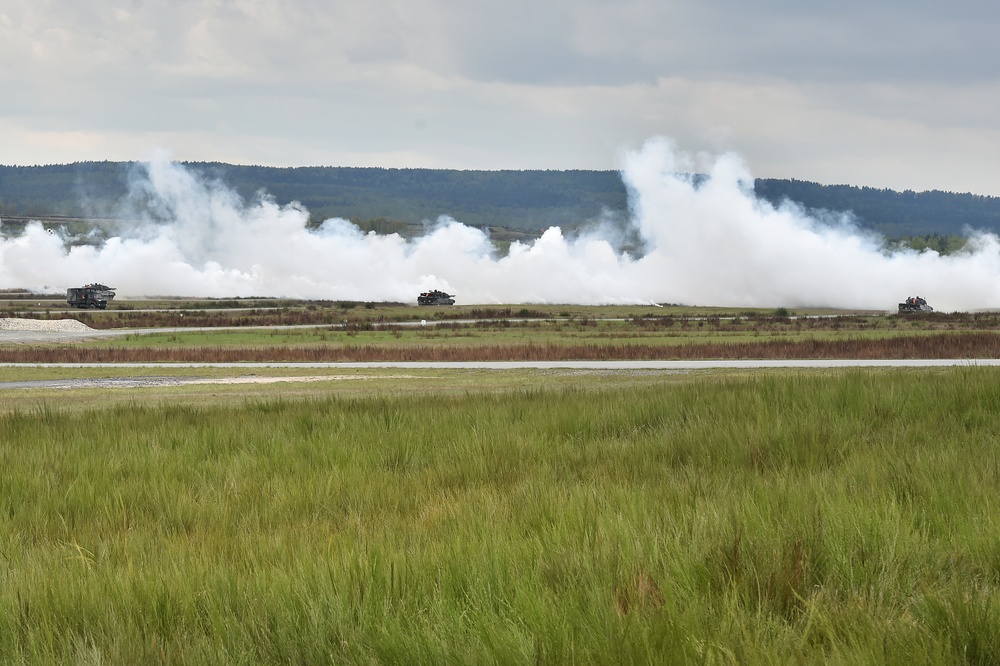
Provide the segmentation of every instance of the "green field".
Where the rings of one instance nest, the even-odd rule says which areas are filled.
[[[855,317],[839,321],[811,320],[798,321],[701,319],[609,320],[588,319],[511,321],[502,319],[471,323],[441,323],[427,327],[359,324],[336,328],[259,329],[193,330],[136,335],[99,341],[90,344],[117,347],[146,347],[316,345],[340,346],[366,344],[381,345],[486,345],[527,343],[568,345],[582,343],[608,345],[623,344],[681,345],[714,342],[747,343],[771,338],[831,340],[849,337],[856,339],[878,339],[914,335],[930,335],[953,331],[956,327],[932,326],[933,322]],[[970,322],[960,329],[966,332],[996,331],[1000,322]]]
[[[34,313],[6,312],[13,317],[52,319],[75,318],[97,329],[139,330],[135,333],[68,342],[0,345],[0,362],[199,361],[540,360],[715,358],[987,358],[1000,354],[1000,313],[938,313],[910,316],[842,312],[806,317],[784,310],[727,311],[716,308],[613,306],[565,306],[424,308],[394,304],[284,302],[283,306],[242,308],[234,299],[216,307],[203,307],[204,301],[178,299],[183,308]]]
[[[400,388],[385,376],[368,391],[332,390],[307,396],[258,395],[240,402],[207,394],[196,404],[149,400],[137,389],[134,401],[79,409],[53,392],[0,415],[0,513],[4,583],[0,596],[0,660],[4,663],[900,663],[983,664],[1000,662],[1000,514],[997,509],[1000,372],[988,368],[930,371],[800,372],[619,377],[575,376],[570,384],[525,373],[481,391],[447,373]],[[420,389],[436,381],[453,384],[453,390]]]
[[[84,387],[0,387],[0,548],[5,582],[0,593],[0,663],[366,663],[1000,663],[1000,542],[995,445],[1000,430],[1000,369],[661,372],[657,371],[203,368],[163,366],[144,368],[2,367],[0,381],[104,380]],[[421,308],[402,305],[267,300],[121,302],[106,311],[34,313],[28,298],[0,303],[1,316],[80,319],[100,328],[177,326],[179,330],[68,342],[0,344],[0,360],[11,362],[150,360],[327,360],[646,357],[993,358],[1000,356],[1000,315],[993,313],[906,317],[827,312],[824,318],[796,318],[786,310],[558,306]],[[285,324],[321,326],[263,330],[248,326]],[[154,383],[162,377],[195,379],[203,383]],[[151,381],[115,389],[112,379]],[[438,326],[398,326],[425,318]]]
[[[585,387],[638,388],[687,381],[699,373],[651,371],[537,370],[422,370],[337,368],[321,369],[274,368],[178,368],[165,365],[161,367],[119,369],[99,368],[0,367],[0,382],[103,380],[171,377],[216,380],[220,383],[165,385],[134,388],[105,388],[97,387],[74,389],[45,387],[6,389],[0,386],[0,415],[18,411],[30,412],[42,409],[66,413],[125,406],[161,407],[179,405],[243,406],[249,401],[298,400],[384,396],[461,396],[469,394],[505,393],[529,389],[547,391]],[[736,371],[715,371],[703,377],[721,378],[733,375]],[[294,381],[236,383],[231,380],[255,380],[290,379]]]
[[[206,299],[185,297],[129,299],[116,298],[108,304],[107,311],[80,310],[68,307],[64,296],[41,296],[28,293],[0,293],[0,316],[20,316],[32,313],[47,317],[81,317],[94,321],[102,327],[122,327],[137,323],[145,326],[146,321],[177,321],[182,312],[188,317],[208,319],[210,324],[224,320],[246,318],[250,314],[272,324],[282,317],[312,317],[312,323],[381,322],[483,318],[600,318],[748,316],[762,317],[793,314],[820,315],[885,314],[881,312],[804,308],[793,311],[783,308],[698,307],[666,304],[601,305],[547,304],[482,304],[416,307],[416,293],[411,304],[379,302],[298,300],[272,298]]]

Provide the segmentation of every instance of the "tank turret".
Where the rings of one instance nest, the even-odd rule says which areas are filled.
[[[932,312],[935,310],[930,306],[928,305],[926,300],[918,295],[913,297],[909,297],[903,302],[898,304],[898,310],[899,314],[908,314],[924,312]]]
[[[417,301],[419,305],[425,305],[429,306],[440,305],[454,305],[455,301],[454,296],[438,290],[424,291],[419,295]]]

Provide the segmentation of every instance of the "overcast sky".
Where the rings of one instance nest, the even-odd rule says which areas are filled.
[[[616,169],[620,154],[653,136],[672,137],[684,150],[741,153],[754,175],[917,190],[934,189],[1000,195],[1000,9],[997,0],[841,0],[835,3],[792,0],[378,0],[0,0],[0,164],[46,164],[78,161],[147,159],[160,147],[177,159],[283,166],[319,165],[495,169],[507,168]]]

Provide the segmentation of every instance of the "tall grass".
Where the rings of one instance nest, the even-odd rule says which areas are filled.
[[[1000,358],[1000,335],[992,332],[907,335],[889,338],[805,339],[777,339],[737,342],[730,341],[668,344],[597,342],[590,343],[556,342],[540,343],[398,344],[391,342],[376,344],[318,344],[307,346],[155,346],[135,348],[79,346],[43,347],[11,347],[0,349],[0,363],[97,362],[211,362],[278,361],[297,362],[454,361],[643,360],[668,359],[845,359]]]
[[[35,663],[742,663],[814,661],[841,663],[996,663],[1000,658],[1000,522],[996,441],[1000,426],[1000,373],[987,368],[931,372],[852,372],[825,376],[769,375],[641,389],[535,391],[454,397],[387,397],[251,403],[239,408],[131,406],[73,415],[40,408],[0,417],[0,576],[0,661]]]

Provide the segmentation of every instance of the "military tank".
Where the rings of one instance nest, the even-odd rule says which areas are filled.
[[[102,284],[95,283],[85,285],[84,287],[67,289],[66,299],[69,306],[81,308],[106,309],[108,302],[115,297],[114,287],[109,287]]]
[[[454,305],[455,301],[454,296],[438,290],[432,290],[430,291],[422,292],[418,297],[417,301],[419,305],[429,306],[450,305]]]
[[[913,297],[908,297],[905,302],[899,303],[898,308],[899,314],[909,314],[925,312],[932,312],[935,310],[930,306],[929,306],[924,298],[917,296]]]

